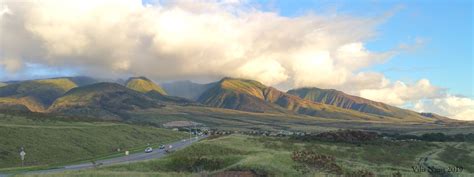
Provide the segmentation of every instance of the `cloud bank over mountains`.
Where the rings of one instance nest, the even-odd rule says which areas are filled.
[[[383,63],[398,53],[409,50],[410,46],[403,45],[384,52],[369,51],[364,44],[377,34],[376,27],[387,19],[392,13],[383,14],[379,17],[355,17],[342,14],[322,15],[311,13],[295,17],[284,17],[275,12],[261,10],[246,2],[232,1],[201,1],[192,4],[185,1],[169,1],[143,5],[140,0],[116,0],[80,1],[61,0],[7,1],[0,6],[1,24],[0,32],[2,40],[0,66],[5,71],[12,74],[21,72],[27,64],[37,64],[53,68],[70,68],[87,75],[108,77],[128,75],[143,75],[158,80],[218,78],[224,76],[238,77],[254,79],[272,86],[337,88],[349,93],[399,106],[409,104],[416,104],[413,108],[417,110],[430,111],[461,119],[470,119],[474,109],[473,100],[445,94],[445,90],[432,85],[428,80],[421,78],[415,83],[405,83],[401,81],[391,81],[381,73],[366,71],[372,66]]]

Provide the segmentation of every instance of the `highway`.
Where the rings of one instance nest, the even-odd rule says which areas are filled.
[[[96,161],[96,166],[107,166],[112,165],[128,163],[136,162],[159,158],[163,157],[167,155],[163,149],[154,149],[153,152],[147,153],[143,152],[130,154],[130,155],[101,160]],[[80,170],[85,169],[94,168],[95,166],[91,161],[87,163],[78,164],[72,165],[68,165],[61,168],[49,169],[45,170],[33,171],[29,171],[21,174],[38,174],[53,173],[57,173],[72,170]],[[173,143],[167,145],[172,145],[172,151],[175,151],[184,148],[201,139],[206,138],[205,135],[201,137],[194,137],[190,139],[181,140]],[[9,174],[0,174],[0,177],[4,177],[9,176]]]

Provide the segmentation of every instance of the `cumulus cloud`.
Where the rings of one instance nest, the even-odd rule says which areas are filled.
[[[463,120],[474,120],[474,99],[450,95],[445,96],[447,97],[438,98],[430,100],[421,100],[416,103],[414,107],[417,110],[423,112],[433,112],[442,114],[452,118]]]
[[[23,69],[23,64],[20,60],[11,58],[2,58],[4,59],[0,60],[0,66],[6,70],[7,72],[11,72],[11,73],[19,71],[22,67]]]
[[[95,1],[59,0],[23,1],[5,0],[0,8],[0,29],[2,45],[0,52],[0,69],[13,74],[19,72],[27,64],[34,64],[54,68],[71,68],[79,74],[106,77],[130,75],[144,75],[155,80],[200,79],[228,76],[255,79],[269,85],[285,84],[294,87],[315,86],[325,88],[334,88],[365,97],[398,105],[426,98],[433,98],[441,91],[424,79],[414,84],[388,80],[383,74],[361,70],[384,62],[397,53],[410,49],[410,45],[403,44],[392,50],[383,52],[370,51],[364,46],[365,42],[376,34],[376,26],[386,20],[393,12],[374,17],[358,17],[341,14],[333,15],[320,15],[312,13],[294,17],[286,17],[270,11],[263,11],[242,0],[218,1],[199,1],[192,3],[185,1],[156,1],[155,3],[143,5],[141,0],[99,0]],[[417,40],[415,46],[423,43]]]
[[[200,1],[196,3],[188,3],[184,1],[173,1],[144,5],[140,1],[120,0],[81,1],[45,0],[20,3],[7,0],[2,11],[2,33],[10,36],[3,39],[2,56],[21,59],[22,63],[38,63],[48,65],[81,68],[84,73],[108,75],[132,74],[145,75],[158,80],[169,80],[182,78],[231,76],[257,79],[267,84],[273,85],[290,80],[293,85],[298,86],[318,85],[331,86],[346,82],[353,71],[388,58],[385,53],[373,53],[364,48],[363,41],[374,35],[374,27],[380,22],[380,18],[360,18],[342,15],[329,17],[310,14],[297,17],[283,17],[274,12],[267,12],[256,9],[241,1]],[[336,83],[327,85],[327,82],[338,78]]]
[[[360,96],[370,99],[394,105],[400,106],[404,105],[408,102],[416,101],[422,99],[428,99],[437,98],[442,96],[443,90],[437,87],[432,85],[427,79],[422,79],[417,82],[413,84],[407,84],[401,81],[397,81],[384,87],[376,89],[364,89],[360,90]]]

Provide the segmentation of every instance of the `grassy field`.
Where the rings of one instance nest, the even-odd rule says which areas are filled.
[[[147,126],[140,126],[120,123],[104,122],[89,122],[63,121],[58,119],[38,118],[18,116],[6,116],[0,113],[0,171],[16,170],[17,167],[21,166],[21,161],[19,157],[19,150],[22,146],[25,148],[26,154],[24,165],[28,167],[49,166],[61,165],[67,163],[92,160],[109,156],[113,156],[118,154],[117,149],[128,150],[142,149],[149,143],[156,145],[178,140],[187,137],[186,134],[169,130]]]
[[[474,173],[474,144],[464,143],[458,143],[460,144],[452,145],[447,145],[443,150],[438,156],[437,159],[442,161],[448,164],[455,166],[463,167],[466,170],[470,172]]]
[[[159,126],[167,122],[178,120],[185,120],[197,122],[213,128],[225,130],[261,130],[278,131],[283,130],[296,131],[319,132],[341,129],[356,129],[383,132],[407,134],[420,134],[432,132],[442,132],[446,134],[467,133],[474,133],[474,123],[463,122],[462,124],[436,124],[430,123],[424,124],[402,121],[395,123],[388,123],[373,121],[349,120],[342,120],[301,115],[290,114],[255,113],[245,112],[227,109],[220,109],[209,107],[187,106],[174,106],[170,105],[159,109],[152,109],[130,113],[133,118],[128,120],[133,123],[148,124]]]
[[[415,173],[412,168],[420,163],[419,159],[425,154],[435,150],[445,150],[436,159],[446,164],[459,163],[468,170],[473,167],[467,165],[474,160],[472,151],[453,152],[450,143],[402,142],[380,141],[360,144],[338,143],[317,141],[303,142],[286,138],[244,136],[246,135],[232,135],[220,137],[211,137],[187,148],[174,153],[161,159],[137,163],[104,167],[92,170],[80,171],[54,174],[50,176],[125,176],[129,175],[138,176],[216,176],[234,174],[250,174],[258,176],[359,176],[367,175],[384,176],[390,177],[399,175],[404,176],[429,176],[428,172]],[[307,157],[322,157],[324,158],[310,160],[310,158],[299,159],[293,154],[297,152],[310,152]],[[473,147],[472,143],[462,143],[455,148]],[[471,171],[465,171],[458,176],[466,176],[473,175]]]

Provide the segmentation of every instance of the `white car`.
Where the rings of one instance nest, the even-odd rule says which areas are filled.
[[[152,147],[148,147],[145,149],[145,153],[149,153],[153,152],[153,151]]]

